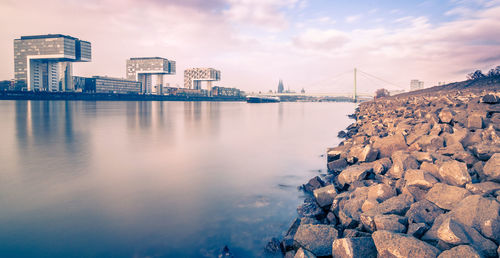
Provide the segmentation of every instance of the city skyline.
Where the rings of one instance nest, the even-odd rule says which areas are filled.
[[[1,53],[0,78],[14,79],[12,40],[23,35],[66,34],[85,39],[93,43],[93,61],[73,67],[74,75],[84,76],[99,75],[125,78],[124,70],[126,59],[135,56],[165,56],[176,60],[179,72],[191,67],[216,67],[225,73],[220,86],[239,88],[248,91],[262,91],[275,88],[276,82],[281,78],[287,81],[287,86],[296,90],[304,88],[308,91],[350,92],[352,79],[347,77],[341,81],[329,81],[328,77],[358,67],[407,88],[411,79],[418,78],[428,86],[436,85],[442,81],[459,81],[476,68],[487,70],[500,62],[500,36],[494,32],[500,30],[500,1],[449,1],[440,3],[412,1],[401,3],[360,1],[348,4],[333,4],[326,1],[283,0],[265,1],[210,0],[168,1],[88,1],[84,3],[64,0],[53,0],[42,3],[34,1],[3,1],[0,6],[3,22],[11,25],[3,29],[4,35],[0,40]],[[179,73],[168,79],[172,86],[183,86],[183,75]],[[360,83],[360,90],[376,90]]]

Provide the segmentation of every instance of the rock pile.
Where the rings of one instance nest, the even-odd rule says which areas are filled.
[[[360,104],[355,114],[356,121],[339,135],[346,139],[337,147],[328,150],[327,155],[329,174],[311,179],[302,189],[311,194],[298,209],[299,216],[293,223],[281,242],[281,249],[286,257],[313,257],[318,256],[353,257],[498,257],[500,240],[500,99],[497,92],[469,91],[453,91],[435,95],[423,94],[377,100]]]

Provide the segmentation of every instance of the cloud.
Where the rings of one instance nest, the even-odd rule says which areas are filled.
[[[228,17],[231,22],[246,23],[273,30],[281,30],[287,28],[289,23],[282,8],[295,8],[298,1],[296,0],[228,0],[229,8],[222,13]]]
[[[347,16],[345,19],[346,22],[349,23],[353,23],[359,21],[362,16],[363,15],[359,14],[357,15]]]
[[[293,43],[298,47],[304,49],[311,49],[320,51],[337,49],[343,46],[349,39],[345,33],[337,30],[331,29],[326,30],[312,29],[308,29],[304,32],[293,39]]]

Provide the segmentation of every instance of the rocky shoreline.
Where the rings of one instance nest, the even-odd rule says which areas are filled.
[[[491,81],[467,82],[361,103],[353,117],[357,120],[338,136],[344,139],[339,146],[327,150],[328,174],[315,177],[301,187],[309,195],[297,209],[298,215],[282,239],[269,242],[267,249],[280,252],[287,257],[498,257],[500,239],[500,82],[496,80]]]

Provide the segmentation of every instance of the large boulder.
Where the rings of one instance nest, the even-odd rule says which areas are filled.
[[[453,118],[453,113],[450,111],[452,110],[444,109],[442,110],[441,110],[438,116],[441,123],[451,123]]]
[[[444,142],[443,138],[437,135],[423,135],[410,146],[410,150],[423,151],[435,151],[444,146]]]
[[[305,191],[311,193],[316,189],[320,188],[326,185],[326,184],[319,176],[315,176],[315,177],[309,180],[308,183],[303,185],[304,192]]]
[[[465,184],[470,183],[472,180],[468,172],[466,163],[456,161],[452,159],[451,161],[447,161],[443,163],[439,169],[439,174],[442,179],[447,183],[451,185],[461,186],[465,186]]]
[[[483,237],[478,231],[473,228],[459,223],[451,218],[447,218],[439,227],[437,231],[437,235],[440,240],[449,244],[455,245],[468,244],[472,246],[480,253],[486,257],[497,257],[497,245],[493,242]]]
[[[497,96],[492,94],[488,94],[486,95],[481,98],[481,102],[488,104],[495,104],[500,103],[500,98]]]
[[[297,212],[300,217],[309,217],[314,218],[321,217],[324,213],[323,211],[315,201],[310,199],[306,199],[303,204],[297,207]]]
[[[483,168],[483,172],[486,177],[490,180],[498,182],[500,182],[500,153],[496,153],[492,155],[492,156],[486,163]]]
[[[363,180],[372,170],[372,166],[365,164],[361,164],[363,165],[356,165],[350,166],[344,170],[339,174],[337,179],[339,183],[339,184],[344,185],[349,184],[349,185],[356,181]]]
[[[444,251],[437,257],[440,258],[457,258],[461,257],[474,258],[482,258],[482,257],[474,248],[469,245],[460,245]]]
[[[463,225],[469,226],[479,231],[484,236],[495,241],[496,243],[500,243],[500,203],[492,198],[488,198],[478,195],[470,195],[461,200],[449,214],[457,221]]]
[[[376,215],[374,218],[374,222],[376,230],[383,230],[400,233],[405,233],[407,228],[408,220],[406,217],[396,215],[392,214],[388,214],[386,215]]]
[[[486,181],[486,182],[471,184],[473,183],[467,184],[466,185],[466,189],[472,193],[473,194],[481,194],[479,195],[486,194],[492,194],[497,191],[500,190],[500,183],[496,183],[491,181]]]
[[[358,162],[371,162],[376,160],[379,154],[379,150],[374,148],[370,145],[366,145],[362,150],[359,155],[358,158]]]
[[[358,237],[356,238],[345,238],[337,239],[333,242],[332,247],[332,258],[355,258],[359,257],[368,258],[377,258],[377,250],[373,241],[372,237]]]
[[[475,130],[478,129],[482,129],[484,126],[484,116],[480,114],[476,113],[473,113],[469,115],[467,119],[467,128]]]
[[[414,199],[411,195],[405,194],[400,194],[400,195],[392,197],[379,204],[371,210],[370,209],[369,213],[378,214],[389,214],[404,215],[414,201]]]
[[[377,184],[368,187],[368,199],[372,200],[376,200],[378,202],[382,202],[394,196],[396,196],[396,189],[392,186],[390,186],[386,184]]]
[[[295,235],[294,240],[302,247],[310,251],[317,256],[328,256],[332,254],[332,245],[334,241],[338,238],[338,232],[333,226],[325,225],[313,225],[307,224],[299,226],[299,227]]]
[[[395,151],[391,156],[392,162],[393,162],[392,166],[387,173],[390,177],[397,179],[399,179],[403,177],[406,170],[409,169],[417,169],[419,168],[419,164],[415,157],[411,156],[409,152],[401,151]]]
[[[419,257],[424,258],[429,257],[436,257],[441,252],[437,248],[429,244],[414,237],[403,234],[386,231],[377,231],[372,234],[373,240],[375,244],[379,257],[385,257],[408,258]]]
[[[431,202],[435,204],[439,207],[446,210],[450,210],[462,200],[467,196],[470,195],[470,192],[463,188],[440,183],[436,183],[428,192],[426,195],[426,199]]]
[[[407,212],[405,216],[408,218],[409,223],[425,223],[428,225],[432,225],[435,219],[440,215],[444,213],[444,210],[439,207],[433,203],[426,200],[422,200],[412,204]]]
[[[313,192],[315,198],[320,207],[325,207],[331,205],[333,201],[337,194],[337,192],[334,186],[333,185],[329,185],[324,187],[316,189]]]
[[[374,148],[379,150],[379,157],[382,158],[387,157],[391,157],[391,155],[394,151],[401,150],[405,150],[409,147],[406,143],[405,137],[400,133],[398,133],[393,135],[382,138],[376,137],[375,138],[373,145]]]
[[[341,158],[330,162],[328,162],[327,166],[328,170],[334,173],[338,173],[340,172],[348,166],[348,163],[345,158]]]
[[[384,158],[377,160],[374,162],[373,163],[373,172],[376,174],[383,174],[388,170],[389,170],[392,165],[392,161],[388,158]]]
[[[406,181],[406,185],[409,186],[415,186],[419,187],[423,189],[427,189],[431,188],[434,184],[438,182],[438,180],[428,172],[427,172],[423,170],[410,169],[405,172],[404,178]]]

